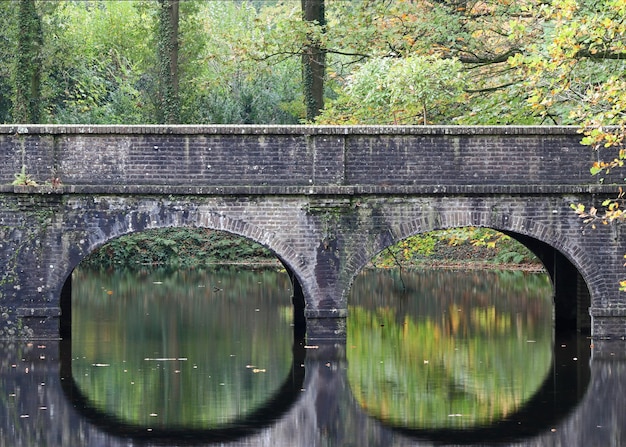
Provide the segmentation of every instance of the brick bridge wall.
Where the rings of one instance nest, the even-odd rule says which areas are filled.
[[[590,309],[594,337],[626,337],[626,295],[618,291],[618,282],[625,274],[622,257],[626,250],[619,226],[609,225],[593,230],[584,227],[569,207],[572,202],[595,203],[616,194],[615,178],[591,177],[588,168],[598,154],[580,144],[576,129],[564,127],[388,127],[110,126],[0,126],[0,284],[1,336],[58,337],[58,319],[63,309],[63,287],[75,266],[89,253],[113,238],[144,229],[174,226],[203,227],[226,231],[252,239],[273,250],[298,281],[303,291],[309,336],[322,338],[342,335],[347,306],[346,296],[355,275],[378,251],[409,236],[430,230],[464,226],[482,226],[501,230],[521,240],[541,256],[556,285],[556,316],[572,313],[580,320],[581,303]],[[10,184],[23,167],[41,186],[25,187]]]

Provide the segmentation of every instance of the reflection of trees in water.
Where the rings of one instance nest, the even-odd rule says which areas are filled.
[[[552,287],[547,275],[517,271],[496,272],[486,271],[466,271],[461,272],[436,270],[413,272],[404,272],[403,279],[406,286],[406,292],[398,282],[397,272],[392,270],[366,271],[354,280],[347,303],[373,310],[383,307],[391,307],[398,310],[399,324],[405,314],[427,316],[444,321],[443,325],[451,331],[478,329],[471,321],[484,313],[497,315],[497,320],[487,320],[495,329],[498,325],[505,324],[502,320],[506,314],[510,316],[512,324],[522,324],[520,317],[525,325],[545,327],[546,319],[552,320]],[[490,330],[488,325],[484,330]]]
[[[292,356],[293,330],[291,326],[290,285],[288,275],[270,271],[256,272],[222,270],[213,272],[200,271],[146,272],[142,274],[79,272],[74,278],[72,310],[73,314],[72,343],[74,376],[83,393],[97,406],[127,422],[157,426],[167,424],[208,427],[222,425],[253,410],[260,405],[281,385],[291,366]]]
[[[550,298],[550,285],[543,275],[514,274],[509,275],[492,272],[436,272],[405,275],[405,282],[413,293],[405,294],[393,288],[393,277],[385,272],[368,272],[355,281],[350,301],[353,305],[348,320],[348,376],[354,395],[366,411],[393,424],[417,427],[465,427],[488,423],[515,411],[540,387],[550,367],[552,356],[552,304]]]

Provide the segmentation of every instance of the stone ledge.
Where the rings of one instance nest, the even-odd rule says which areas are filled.
[[[347,318],[347,309],[342,309],[334,308],[332,309],[305,309],[305,318],[310,319],[324,319],[331,318],[329,319],[343,318]]]
[[[0,125],[0,134],[17,135],[35,135],[39,134],[54,135],[118,135],[122,136],[130,134],[149,135],[295,135],[303,136],[320,135],[412,135],[438,136],[473,135],[546,135],[570,135],[575,136],[579,135],[579,127],[573,126],[364,126],[329,126],[295,125],[174,125],[167,126],[161,125]]]
[[[61,316],[61,309],[57,307],[41,307],[37,308],[33,307],[31,308],[16,308],[16,316],[23,318],[26,317],[38,318],[43,317],[57,317]]]
[[[626,308],[589,308],[589,312],[592,317],[612,317],[619,318],[626,317]]]
[[[604,194],[615,195],[619,187],[626,189],[626,185],[433,185],[334,185],[316,186],[294,185],[249,185],[245,186],[227,185],[166,185],[137,184],[133,185],[64,185],[56,187],[46,186],[30,186],[0,185],[0,193],[39,195],[88,194],[134,194],[157,195],[167,194],[180,195],[363,195],[494,195],[552,195],[575,194]]]

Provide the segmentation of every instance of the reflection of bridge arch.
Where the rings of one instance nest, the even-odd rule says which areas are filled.
[[[189,445],[211,442],[229,442],[251,436],[269,426],[288,413],[300,396],[303,385],[305,374],[304,363],[305,351],[303,343],[295,341],[292,348],[293,359],[290,371],[283,384],[268,401],[243,418],[226,424],[219,428],[202,429],[182,426],[166,427],[145,427],[127,423],[93,406],[88,397],[83,394],[72,377],[72,363],[71,340],[66,340],[60,343],[60,377],[64,394],[76,411],[101,430],[117,438],[130,438],[135,441],[144,442],[156,441],[160,443],[167,442]]]
[[[576,336],[559,338],[555,343],[554,355],[550,371],[540,388],[523,406],[507,417],[492,424],[468,429],[425,429],[395,426],[390,429],[412,439],[429,441],[438,444],[453,444],[468,445],[487,442],[491,444],[501,444],[520,441],[532,438],[548,432],[567,418],[586,395],[591,375],[589,365],[589,349],[576,350]],[[575,360],[580,366],[579,373],[576,377],[559,373]],[[357,409],[359,404],[354,399]]]
[[[585,340],[577,352],[574,348],[575,340],[566,340],[567,350],[560,347],[561,340],[557,340],[553,376],[558,382],[573,370],[562,371],[562,367],[576,356],[580,379],[568,378],[553,390],[566,392],[562,395],[552,395],[546,386],[543,404],[540,396],[536,394],[537,411],[543,406],[542,413],[528,414],[532,409],[528,407],[524,410],[529,417],[527,426],[513,427],[510,435],[504,431],[508,420],[484,430],[483,434],[490,435],[492,429],[504,445],[514,442],[520,447],[534,447],[542,445],[617,445],[626,431],[626,411],[621,398],[626,387],[626,361],[620,354],[622,346],[616,345],[606,352],[606,358],[598,357],[596,350],[590,364],[586,362],[589,349]],[[421,447],[431,447],[435,444],[453,443],[452,436],[461,437],[464,433],[429,433],[390,428],[368,416],[355,402],[345,384],[345,344],[306,350],[305,356],[306,374],[302,390],[296,403],[258,432],[251,427],[247,437],[228,443],[234,447],[262,446],[268,447],[318,446],[329,440],[329,431],[345,441],[343,445],[382,447],[391,445]],[[7,445],[34,445],[33,436],[37,436],[37,445],[57,446],[61,438],[75,445],[106,445],[112,447],[128,447],[151,440],[147,438],[136,440],[119,437],[74,406],[67,385],[59,374],[57,349],[60,341],[47,341],[45,348],[34,346],[28,351],[14,343],[2,344],[2,350],[11,362],[21,367],[0,369],[0,384],[7,390],[21,389],[16,406],[3,409],[0,413],[0,430]],[[458,441],[466,444],[472,440],[495,445],[497,441],[480,440],[481,432],[469,432]],[[550,415],[559,399],[567,399],[566,408],[556,409],[557,416]],[[70,359],[66,357],[69,347],[64,347],[63,369],[67,369]],[[202,439],[198,444],[211,445],[210,439]],[[30,374],[24,374],[23,366],[31,367]],[[19,419],[20,414],[29,414],[29,418]],[[181,438],[176,444],[185,444],[185,438]],[[334,402],[336,410],[327,411]],[[39,409],[46,404],[49,409]],[[607,355],[612,350],[616,355]]]

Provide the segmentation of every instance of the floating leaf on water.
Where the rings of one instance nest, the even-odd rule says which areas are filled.
[[[178,358],[144,358],[144,361],[187,361],[188,359],[189,358],[180,357]]]

